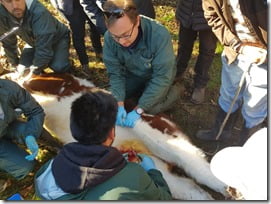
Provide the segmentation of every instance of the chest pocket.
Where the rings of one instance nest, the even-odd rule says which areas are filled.
[[[130,71],[136,75],[142,77],[148,78],[152,73],[152,63],[153,59],[152,55],[145,55],[138,53],[133,59],[133,64]]]
[[[148,57],[140,56],[140,60],[142,67],[144,67],[146,69],[151,69],[152,65],[152,63],[153,57],[151,56],[152,57]]]

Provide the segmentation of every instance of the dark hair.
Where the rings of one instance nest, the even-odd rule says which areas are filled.
[[[108,0],[104,2],[103,6],[103,10],[107,27],[109,27],[118,19],[126,14],[133,24],[135,24],[137,20],[137,17],[139,14],[136,7],[135,2],[134,4],[133,0]]]
[[[103,143],[106,139],[110,130],[115,126],[117,110],[117,101],[110,93],[100,89],[94,89],[88,93],[84,94],[78,98],[73,102],[71,107],[70,122],[70,127],[72,135],[79,143],[86,144],[99,144]]]

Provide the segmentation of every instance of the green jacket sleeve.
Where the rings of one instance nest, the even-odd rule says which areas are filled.
[[[38,8],[39,10],[43,9],[43,11],[34,11],[34,13],[32,21],[32,25],[33,33],[35,41],[35,52],[33,61],[33,65],[38,67],[42,67],[47,66],[52,59],[54,55],[53,44],[55,35],[57,31],[56,26],[56,22],[53,18],[51,14],[44,8],[42,7],[43,8]]]
[[[172,198],[172,196],[169,188],[168,185],[164,179],[160,171],[159,171],[155,169],[152,169],[147,172],[148,174],[152,179],[159,189],[159,190],[161,194],[161,200],[171,200]]]
[[[176,72],[175,61],[175,57],[172,44],[170,33],[164,28],[157,31],[158,35],[152,39],[152,44],[155,44],[155,49],[152,62],[152,67],[153,71],[151,79],[139,100],[138,105],[145,110],[147,110],[155,104],[162,100],[163,97],[165,96],[173,82]]]
[[[16,36],[11,36],[7,38],[3,41],[3,45],[6,57],[7,57],[8,62],[12,65],[18,65],[19,63],[19,59],[17,49],[18,51],[17,44],[17,40]]]
[[[104,37],[104,41],[103,56],[104,62],[107,69],[108,76],[110,80],[111,91],[117,100],[118,101],[124,101],[125,97],[125,68],[120,62],[115,51],[116,50],[111,42],[113,39],[109,36],[108,32],[106,32]]]
[[[5,54],[8,60],[8,62],[12,64],[13,65],[17,65],[19,62],[18,54],[17,50],[17,39],[16,35],[13,34],[2,41],[3,49],[4,47]],[[3,22],[4,21],[4,17],[2,16],[0,16],[0,36],[4,34],[5,32],[9,31],[9,28],[6,27]],[[3,8],[0,8],[0,10],[1,12]]]
[[[27,119],[26,123],[28,124],[26,129],[25,129],[23,134],[24,136],[31,135],[32,135],[37,138],[39,137],[42,131],[45,114],[43,109],[27,91],[14,82],[11,81],[11,82],[8,88],[10,88],[11,96],[12,103],[13,107],[20,108],[26,117]]]
[[[152,169],[147,172],[138,164],[134,163],[135,164],[129,164],[131,169],[125,173],[129,173],[121,176],[123,177],[118,177],[118,181],[115,182],[122,182],[123,180],[121,179],[126,179],[126,181],[124,181],[129,183],[129,187],[124,191],[119,191],[119,193],[120,194],[116,195],[116,192],[118,191],[112,192],[112,196],[117,196],[118,201],[119,200],[132,200],[136,201],[141,200],[172,200],[172,196],[168,186],[162,175],[159,170],[155,169]],[[126,186],[122,183],[121,187],[122,186]],[[118,189],[117,187],[116,190]]]

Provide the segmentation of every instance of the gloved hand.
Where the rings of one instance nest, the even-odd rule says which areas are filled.
[[[267,50],[263,48],[247,45],[243,45],[240,50],[240,53],[244,55],[251,63],[261,64],[265,62],[267,58]]]
[[[30,68],[30,73],[32,73],[36,75],[40,75],[43,70],[43,69],[36,67],[38,66],[31,65]]]
[[[126,118],[127,114],[126,110],[125,110],[124,106],[119,106],[118,109],[116,124],[120,126],[124,126],[124,122]]]
[[[151,157],[148,156],[144,154],[138,154],[138,155],[141,159],[142,160],[139,164],[146,170],[144,171],[149,171],[151,169],[156,169],[155,163],[154,162]]]
[[[137,121],[137,120],[141,118],[141,117],[142,116],[137,113],[136,112],[134,109],[133,111],[129,112],[124,123],[124,127],[125,126],[133,128],[135,125]]]
[[[25,142],[25,143],[27,147],[31,152],[31,154],[26,156],[25,159],[29,161],[33,161],[38,154],[39,148],[39,147],[34,136],[30,135],[28,135],[27,137],[26,135]]]
[[[20,64],[16,67],[16,71],[18,75],[18,77],[22,77],[24,75],[26,68],[24,65]]]

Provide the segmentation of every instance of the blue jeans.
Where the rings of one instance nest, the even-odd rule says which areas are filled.
[[[237,58],[233,63],[229,65],[226,58],[222,52],[222,69],[221,84],[219,102],[220,107],[226,112],[228,112],[236,91],[238,88],[241,77],[245,69],[247,69],[250,65],[250,69],[245,78],[244,84],[237,99],[235,104],[234,104],[232,112],[235,112],[238,108],[242,107],[242,115],[245,121],[246,128],[251,128],[263,122],[267,115],[267,63],[259,65],[252,63],[248,63],[247,59],[244,58],[244,56],[240,55]]]

